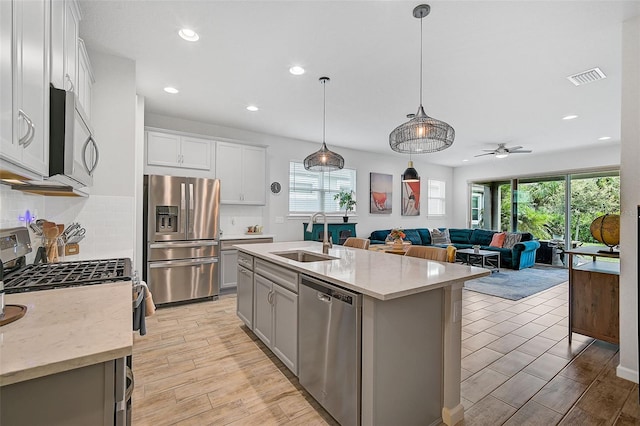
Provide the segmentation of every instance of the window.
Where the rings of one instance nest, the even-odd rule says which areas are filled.
[[[428,196],[427,205],[428,215],[433,216],[440,216],[445,215],[445,207],[446,203],[445,190],[445,182],[443,181],[428,179]]]
[[[308,214],[320,211],[327,213],[345,213],[339,206],[338,201],[334,199],[334,195],[343,190],[347,191],[356,189],[356,170],[344,168],[343,169],[324,173],[305,170],[303,164],[299,162],[290,162],[289,185],[289,214]]]

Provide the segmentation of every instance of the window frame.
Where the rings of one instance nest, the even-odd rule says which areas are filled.
[[[340,189],[331,188],[331,184],[332,174],[337,172],[324,172],[304,171],[307,176],[316,174],[317,178],[316,188],[309,188],[310,192],[318,194],[318,198],[319,206],[318,210],[308,211],[292,211],[292,194],[296,194],[295,181],[295,175],[291,174],[295,172],[294,166],[299,169],[304,167],[302,161],[290,160],[289,165],[288,217],[296,218],[301,217],[306,217],[318,211],[324,212],[329,217],[343,217],[345,213],[343,208],[338,208],[339,204],[335,200],[337,210],[327,212],[325,203],[328,195],[332,201],[334,195],[344,188],[353,190],[354,194],[356,193],[357,179],[357,170],[345,167],[341,171],[346,170],[350,172],[349,183],[346,187],[341,184]],[[349,217],[357,217],[357,204],[349,214]]]
[[[446,181],[439,179],[431,178],[427,178],[427,217],[441,217],[446,216]],[[441,184],[441,188],[443,195],[435,197],[432,193],[432,182],[437,182]],[[442,212],[432,213],[431,210],[434,203],[434,199],[440,202],[437,204],[442,206]]]

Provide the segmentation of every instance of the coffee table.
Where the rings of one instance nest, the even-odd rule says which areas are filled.
[[[474,249],[461,249],[457,251],[457,255],[459,255],[461,262],[471,266],[480,266],[494,271],[499,272],[500,268],[500,253],[496,251],[482,250],[475,251]]]

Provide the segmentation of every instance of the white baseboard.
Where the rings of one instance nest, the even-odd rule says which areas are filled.
[[[626,367],[621,366],[623,365],[618,365],[616,369],[616,372],[617,376],[630,381],[637,383],[639,383],[639,374],[637,370],[633,370]]]

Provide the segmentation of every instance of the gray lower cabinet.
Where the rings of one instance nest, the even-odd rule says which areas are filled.
[[[237,315],[245,324],[248,328],[253,329],[253,300],[254,286],[253,282],[254,276],[253,271],[244,266],[238,264],[237,269]]]
[[[297,375],[298,359],[297,348],[298,304],[298,274],[294,272],[256,258],[253,282],[253,331],[267,346],[293,373]]]
[[[114,386],[114,361],[109,361],[17,383],[0,388],[0,425],[29,426],[38,425],[61,426],[114,425],[114,409],[115,405]]]
[[[237,250],[221,250],[221,257],[220,261],[221,265],[221,280],[220,287],[221,291],[235,288],[239,279],[236,269],[238,253]]]

